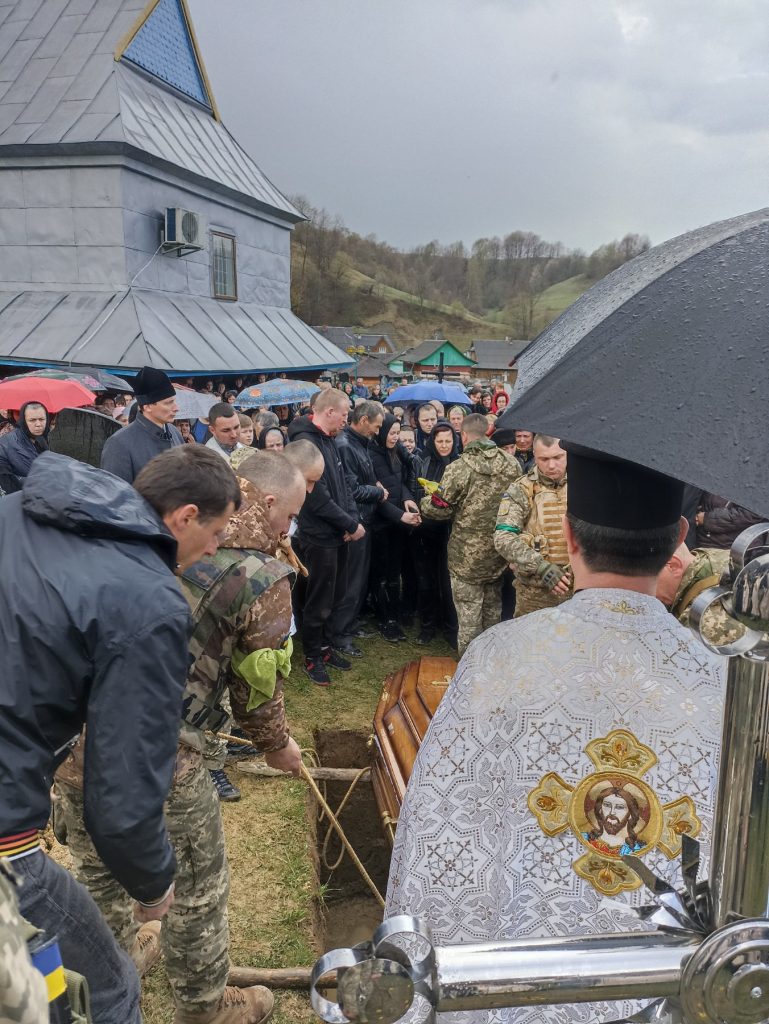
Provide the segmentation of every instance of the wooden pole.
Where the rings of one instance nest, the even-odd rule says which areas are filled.
[[[347,782],[353,782],[361,773],[362,769],[346,768],[312,767],[307,770],[312,778],[318,781]],[[290,774],[257,762],[245,761],[236,763],[237,769],[244,773],[256,776],[270,778],[278,777],[285,778],[293,778]],[[360,777],[370,779],[370,769],[364,769],[366,774]]]
[[[231,967],[227,983],[236,987],[247,987],[253,985],[263,985],[271,988],[288,989],[292,988],[309,989],[311,976],[311,968],[296,968],[266,969],[246,967]],[[335,979],[325,983],[322,981],[317,987],[323,989],[335,988]]]

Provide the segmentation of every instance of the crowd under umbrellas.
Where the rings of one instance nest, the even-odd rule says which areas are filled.
[[[747,293],[769,306],[767,216],[756,215],[709,229],[624,269],[565,314],[525,355],[512,410],[504,386],[489,394],[436,380],[370,392],[356,382],[237,381],[232,389],[172,384],[164,372],[146,366],[135,376],[134,391],[112,389],[94,372],[70,378],[24,375],[0,383],[0,406],[16,415],[0,444],[4,479],[26,496],[0,498],[0,514],[23,530],[26,499],[39,501],[46,474],[72,473],[80,496],[86,479],[135,504],[138,492],[179,546],[176,566],[196,594],[217,584],[209,562],[221,542],[239,567],[254,554],[237,550],[256,523],[275,527],[271,583],[291,577],[293,590],[281,607],[287,634],[267,652],[275,680],[298,669],[320,688],[341,688],[354,658],[366,659],[372,631],[397,646],[412,628],[426,648],[441,630],[463,660],[418,754],[396,834],[387,913],[419,913],[434,927],[433,999],[443,1011],[543,1002],[532,977],[522,988],[514,957],[531,952],[520,933],[563,937],[572,922],[599,932],[629,910],[605,900],[647,884],[664,905],[645,917],[683,934],[636,939],[631,995],[681,998],[689,1020],[701,1019],[715,992],[730,1001],[720,1019],[743,1019],[763,989],[707,981],[724,942],[766,942],[758,922],[769,896],[764,860],[767,796],[750,785],[765,774],[769,680],[760,659],[765,648],[765,556],[750,560],[767,533],[766,447],[738,446],[706,385],[718,364],[725,396],[750,396],[727,421],[750,439],[766,395],[753,382],[766,368],[766,345]],[[347,1006],[388,1002],[393,989],[376,990],[385,975],[399,975],[401,996],[382,1019],[396,1020],[423,974],[406,959],[367,972],[342,953],[330,966],[355,964],[336,1007],[316,995],[315,1005],[328,1020],[339,1021]],[[197,463],[218,480],[219,504],[203,534],[166,506],[160,467]],[[619,974],[581,987],[560,964],[548,999],[565,1003],[616,999]],[[477,976],[498,981],[491,997],[481,988],[467,1003],[468,979],[446,946],[501,939],[511,944],[490,964],[487,947],[470,945]],[[194,884],[180,869],[176,884],[136,892],[144,925],[171,911],[174,887]],[[237,673],[253,687],[247,701],[232,684],[232,713],[245,728],[264,675],[239,651]],[[551,942],[547,949],[575,968],[579,954],[623,955],[600,934],[588,944]],[[108,473],[51,456],[78,431],[91,434],[80,455]],[[665,379],[697,351],[703,366],[683,395]],[[281,771],[300,771],[288,732],[268,752]],[[257,1022],[269,1016],[272,996],[253,985],[244,999]],[[224,771],[210,768],[209,792],[230,801],[238,795]],[[658,872],[682,855],[685,889],[678,895]],[[705,899],[696,838],[718,866]],[[733,658],[727,676],[721,654],[737,654],[734,639],[719,632],[747,626],[737,643],[753,660]],[[685,350],[678,362],[666,360],[670,324],[676,324]],[[721,781],[717,779],[723,687],[729,683]],[[612,365],[610,397],[595,393],[598,369]],[[669,955],[665,986],[651,965],[663,946]],[[213,1021],[230,1006],[225,969]],[[757,863],[744,885],[733,850]],[[740,356],[724,367],[722,357],[740,328]],[[109,984],[93,970],[94,997],[109,999]],[[10,837],[35,851],[34,829]],[[684,627],[698,622],[707,654]],[[715,635],[704,626],[707,609],[716,611]],[[723,425],[718,444],[706,430],[715,420]],[[661,1003],[653,1012],[662,1020],[676,1009]],[[686,483],[694,492],[682,523]],[[693,773],[690,754],[698,742],[699,768]],[[720,817],[711,820],[717,781]]]

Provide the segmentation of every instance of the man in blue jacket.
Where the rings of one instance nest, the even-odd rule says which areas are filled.
[[[128,956],[120,950],[86,889],[41,850],[38,833],[49,821],[51,779],[86,723],[84,794],[86,826],[105,865],[135,900],[138,920],[161,919],[171,904],[176,866],[162,814],[174,767],[182,696],[188,667],[189,609],[173,574],[217,549],[217,535],[241,501],[236,479],[224,460],[200,447],[185,446],[153,460],[137,478],[135,489],[112,475],[59,455],[44,453],[33,464],[21,491],[0,501],[0,643],[0,855],[8,858],[21,881],[19,910],[33,924],[59,939],[64,963],[90,982],[94,1024],[139,1024],[139,980]]]
[[[101,460],[101,468],[118,476],[131,484],[142,469],[152,458],[184,443],[180,431],[172,424],[179,411],[176,399],[176,392],[167,375],[161,370],[151,367],[144,367],[136,376],[134,383],[138,413],[134,421],[110,437],[104,445]]]

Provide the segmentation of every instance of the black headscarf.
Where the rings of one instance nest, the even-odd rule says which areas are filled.
[[[445,468],[459,457],[455,447],[448,456],[440,456],[435,447],[435,435],[439,432],[449,430],[453,439],[455,433],[449,421],[445,419],[438,419],[436,425],[426,439],[424,449],[424,459],[422,476],[427,479],[438,482],[442,479]]]
[[[47,451],[49,446],[47,440],[50,429],[50,415],[45,407],[41,402],[35,401],[31,401],[23,404],[19,411],[19,418],[17,423],[17,427],[36,448],[40,452]],[[44,409],[46,417],[46,424],[43,434],[39,436],[32,435],[26,422],[25,411],[30,406],[40,406]]]
[[[285,448],[286,440],[282,430],[278,427],[273,426],[264,428],[256,439],[255,446],[260,450],[266,450],[265,445],[266,445],[267,435],[271,432],[276,431],[280,433],[283,438],[283,445]]]
[[[400,461],[396,448],[391,449],[387,447],[387,437],[393,425],[399,421],[392,413],[386,412],[384,416],[383,422],[375,438],[375,442],[384,453],[392,467],[395,469]]]

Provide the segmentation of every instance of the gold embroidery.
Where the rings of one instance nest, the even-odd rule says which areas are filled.
[[[632,606],[626,599],[616,602],[605,601],[600,603],[599,607],[619,614],[630,615],[638,615],[643,614],[643,609]]]
[[[642,777],[657,761],[656,755],[627,730],[620,729],[587,744],[585,751],[597,770],[572,787],[555,772],[548,773],[528,796],[528,805],[543,832],[551,838],[570,828],[577,840],[588,851],[576,860],[573,866],[578,875],[591,883],[598,891],[611,896],[640,887],[641,880],[620,858],[627,854],[642,856],[657,846],[671,860],[680,853],[682,834],[696,836],[702,828],[692,800],[686,796],[663,806],[652,789]]]

